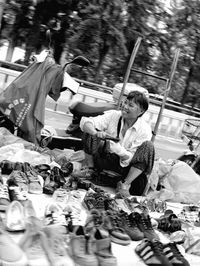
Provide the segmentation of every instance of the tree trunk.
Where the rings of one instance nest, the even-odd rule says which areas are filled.
[[[105,58],[109,50],[109,49],[108,45],[106,48],[105,46],[102,52],[101,50],[100,57],[96,70],[96,73],[94,78],[94,82],[97,83],[101,82],[100,79],[100,74]]]
[[[189,89],[190,83],[192,81],[193,77],[194,69],[194,65],[192,65],[189,71],[184,90],[181,101],[181,104],[184,104],[186,101]],[[197,62],[200,52],[200,44],[198,36],[197,38],[197,42],[196,42],[197,44],[195,48],[194,58],[193,61],[195,63],[199,63]]]

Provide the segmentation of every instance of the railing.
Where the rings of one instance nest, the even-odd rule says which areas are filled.
[[[196,111],[190,109],[186,107],[180,107],[166,102],[166,107],[164,110],[157,134],[162,135],[173,138],[179,139],[182,135],[182,129],[184,125],[185,119],[196,117],[200,117],[200,112]],[[77,95],[73,96],[73,100],[77,100],[87,102],[113,102],[112,93],[112,88],[105,86],[82,80],[76,79],[76,81],[80,83],[80,87]],[[20,65],[2,61],[0,61],[0,89],[1,91],[5,89],[21,72],[27,66],[22,66]],[[57,102],[53,101],[50,97],[47,97],[46,108],[50,109],[57,113],[61,113],[66,115],[70,115],[68,108],[68,103],[72,100],[69,93],[66,91],[61,93],[61,96]],[[148,110],[145,115],[146,120],[149,122],[153,130],[156,123],[161,103],[162,102],[158,100],[150,99],[150,105]],[[14,70],[3,67],[4,66],[8,66],[11,68],[20,69],[21,71]],[[173,108],[178,111],[169,110]]]

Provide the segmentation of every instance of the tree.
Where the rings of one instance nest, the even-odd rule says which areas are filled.
[[[78,54],[83,53],[90,58],[95,69],[94,76],[94,82],[101,82],[103,78],[103,73],[102,69],[107,59],[108,54],[112,51],[113,56],[118,56],[120,49],[120,53],[126,55],[127,52],[125,44],[126,40],[123,34],[123,27],[124,23],[123,16],[123,1],[117,0],[105,1],[107,0],[98,0],[88,1],[84,0],[79,2],[77,9],[77,13],[74,18],[72,36],[68,40],[68,46],[73,53]]]

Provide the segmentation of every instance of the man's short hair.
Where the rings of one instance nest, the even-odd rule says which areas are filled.
[[[127,99],[129,100],[133,100],[136,104],[140,106],[140,107],[144,112],[145,113],[148,109],[149,105],[149,101],[145,94],[141,92],[137,91],[133,91],[131,92],[127,95]]]

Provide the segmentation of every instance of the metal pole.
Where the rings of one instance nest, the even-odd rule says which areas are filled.
[[[126,85],[130,74],[131,68],[135,59],[137,52],[139,48],[140,44],[142,40],[141,36],[140,38],[139,36],[138,38],[132,52],[129,62],[125,75],[123,86],[119,97],[118,104],[118,109],[120,108],[120,104],[123,96]]]
[[[0,31],[1,29],[1,22],[2,20],[3,14],[5,3],[6,0],[0,0]]]
[[[152,142],[154,142],[155,138],[159,125],[160,121],[161,121],[161,117],[164,109],[168,94],[171,88],[172,81],[174,76],[177,65],[178,60],[180,52],[180,48],[176,49],[175,56],[172,65],[170,74],[166,84],[166,89],[162,103],[161,107],[159,111],[158,117],[155,125],[152,138]]]

